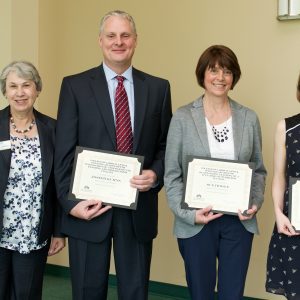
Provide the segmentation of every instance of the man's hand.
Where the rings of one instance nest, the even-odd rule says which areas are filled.
[[[137,175],[133,177],[130,181],[132,187],[136,188],[140,191],[142,192],[150,190],[156,183],[157,179],[157,177],[154,171],[150,170],[143,170],[141,175]]]
[[[75,207],[74,206],[70,212],[71,215],[80,219],[89,220],[90,220],[104,213],[108,210],[111,209],[111,206],[104,206],[102,205],[102,201],[98,200],[86,200],[79,202]]]

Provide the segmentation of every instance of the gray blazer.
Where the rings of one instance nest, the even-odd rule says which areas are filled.
[[[196,210],[186,210],[181,208],[181,203],[184,192],[184,178],[186,178],[187,164],[187,155],[211,157],[208,140],[202,96],[193,102],[178,109],[172,118],[168,134],[165,161],[165,186],[169,205],[175,216],[174,227],[174,234],[179,238],[186,238],[194,236],[202,229],[204,225],[197,225],[194,223]],[[232,114],[232,121],[234,145],[234,159],[244,162],[255,162],[255,168],[251,190],[252,204],[256,204],[259,210],[263,202],[263,197],[265,186],[266,170],[263,163],[262,152],[262,143],[260,123],[255,112],[245,107],[230,99],[230,103]],[[258,233],[258,229],[256,217],[242,222],[245,227],[249,232]]]

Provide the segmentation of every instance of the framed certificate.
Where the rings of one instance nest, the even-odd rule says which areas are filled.
[[[137,206],[138,190],[130,186],[130,180],[132,177],[141,173],[144,158],[141,156],[122,154],[77,146],[76,149],[70,187],[69,198],[71,200],[76,200],[97,199],[101,200],[104,204],[131,209],[135,210]]]
[[[293,177],[289,177],[289,207],[288,216],[292,225],[294,228],[296,232],[300,232],[300,178]]]
[[[182,204],[182,208],[189,209],[197,209],[212,206],[212,211],[217,212],[221,212],[227,214],[237,214],[238,210],[245,211],[250,207],[251,185],[255,163],[242,163],[238,161],[218,159],[208,158],[193,156],[188,156],[188,166],[184,198]]]

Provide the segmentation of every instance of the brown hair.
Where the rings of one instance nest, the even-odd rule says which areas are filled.
[[[239,65],[238,60],[234,52],[229,48],[225,46],[221,45],[213,45],[205,50],[200,57],[195,71],[198,83],[201,87],[205,88],[204,83],[205,72],[207,68],[213,68],[218,64],[221,68],[226,68],[232,72],[233,76],[233,82],[231,88],[232,90],[240,78],[241,74],[240,66]]]

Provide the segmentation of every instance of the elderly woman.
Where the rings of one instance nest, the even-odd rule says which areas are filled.
[[[300,300],[300,272],[299,268],[300,262],[300,237],[299,232],[296,232],[289,219],[288,214],[290,204],[290,196],[289,183],[290,177],[300,177],[300,155],[299,151],[300,135],[300,113],[281,120],[278,124],[275,132],[274,153],[274,170],[272,184],[272,195],[276,220],[273,232],[269,246],[267,265],[267,270],[266,291],[271,293],[285,296],[288,300]],[[297,89],[297,99],[300,103],[300,73],[299,75]]]
[[[58,253],[65,245],[64,239],[60,232],[59,227],[60,220],[53,174],[53,159],[55,131],[55,121],[51,118],[38,112],[33,106],[42,89],[42,83],[38,71],[31,63],[23,61],[11,62],[4,68],[0,76],[1,91],[8,101],[8,106],[0,111],[0,222],[0,299],[41,299],[43,277],[47,256]]]
[[[174,232],[178,240],[179,249],[184,261],[187,283],[193,300],[209,300],[214,299],[214,292],[217,278],[218,299],[226,299],[235,300],[242,299],[247,270],[249,262],[253,237],[258,231],[255,214],[262,205],[265,185],[266,170],[263,164],[260,125],[256,113],[229,98],[228,93],[234,88],[240,77],[241,73],[237,58],[230,48],[220,45],[210,47],[201,55],[196,68],[196,74],[199,85],[205,89],[204,94],[193,102],[178,109],[171,122],[168,135],[165,163],[165,184],[169,205],[175,216]],[[232,214],[226,214],[214,213],[211,206],[200,209],[183,209],[181,205],[184,194],[184,186],[187,173],[188,155],[255,163],[254,172],[251,189],[250,208],[243,214],[238,210]]]

